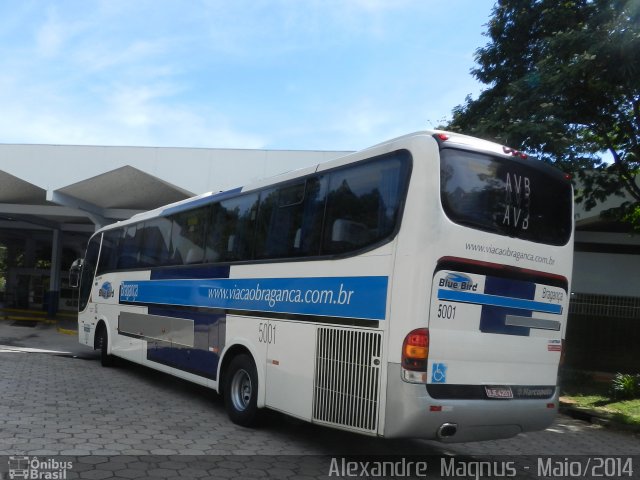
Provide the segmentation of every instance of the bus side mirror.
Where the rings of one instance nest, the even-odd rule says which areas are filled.
[[[72,264],[69,271],[69,283],[70,287],[75,288],[79,286],[82,267],[83,265],[83,259],[76,259]]]

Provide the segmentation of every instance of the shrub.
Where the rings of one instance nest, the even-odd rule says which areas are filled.
[[[636,375],[617,373],[613,379],[611,385],[611,391],[613,398],[622,400],[623,399],[634,399],[640,392],[640,376]]]

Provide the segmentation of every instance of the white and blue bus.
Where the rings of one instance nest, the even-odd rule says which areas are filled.
[[[212,388],[222,394],[231,420],[251,426],[261,408],[273,409],[310,422],[356,432],[387,437],[415,437],[454,442],[501,438],[548,427],[557,412],[557,377],[567,316],[573,240],[573,203],[571,182],[561,171],[509,148],[463,135],[434,131],[404,136],[342,158],[223,193],[207,194],[163,207],[101,229],[90,239],[80,270],[79,342],[99,350],[105,366],[117,356]]]

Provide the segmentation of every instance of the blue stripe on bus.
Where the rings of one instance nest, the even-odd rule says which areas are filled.
[[[217,370],[220,357],[218,353],[225,346],[220,343],[224,338],[224,331],[220,331],[224,326],[225,315],[223,313],[201,312],[165,307],[151,306],[148,310],[149,315],[155,315],[178,318],[185,318],[194,320],[194,347],[188,347],[178,346],[165,342],[148,339],[146,355],[147,359],[198,375],[215,380],[217,375]],[[210,347],[216,347],[216,352],[210,351]]]
[[[530,310],[524,310],[516,308],[507,308],[500,306],[483,305],[480,320],[480,331],[486,333],[505,334],[509,335],[526,336],[530,336],[530,328],[519,326],[506,325],[506,316],[513,315],[524,317],[531,317],[533,312]],[[535,299],[536,284],[532,282],[492,276],[487,276],[485,280],[484,294],[529,300]]]
[[[267,312],[373,320],[384,320],[386,315],[386,303],[388,279],[386,276],[369,276],[367,277],[314,277],[292,278],[226,278],[124,281],[120,289],[119,301],[130,303],[171,305],[232,310]]]
[[[438,289],[438,299],[441,300],[492,306],[511,308],[557,314],[562,314],[562,306],[557,304],[552,304],[530,300],[471,292],[451,290]]]

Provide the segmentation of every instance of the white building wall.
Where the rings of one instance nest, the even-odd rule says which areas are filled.
[[[640,235],[599,232],[584,232],[575,232],[576,251],[574,257],[573,277],[571,291],[578,293],[584,293],[604,295],[640,297],[640,254],[624,253],[628,247],[640,247]],[[580,251],[581,245],[602,246],[606,252],[600,252]]]
[[[185,148],[40,145],[0,145],[0,169],[47,190],[55,190],[123,166],[129,165],[196,194],[224,190],[244,185],[250,182],[337,158],[348,153],[343,151],[306,151]]]
[[[574,257],[573,277],[571,291],[578,293],[586,293],[602,295],[625,296],[640,297],[640,255],[613,254],[607,253],[575,252]]]

